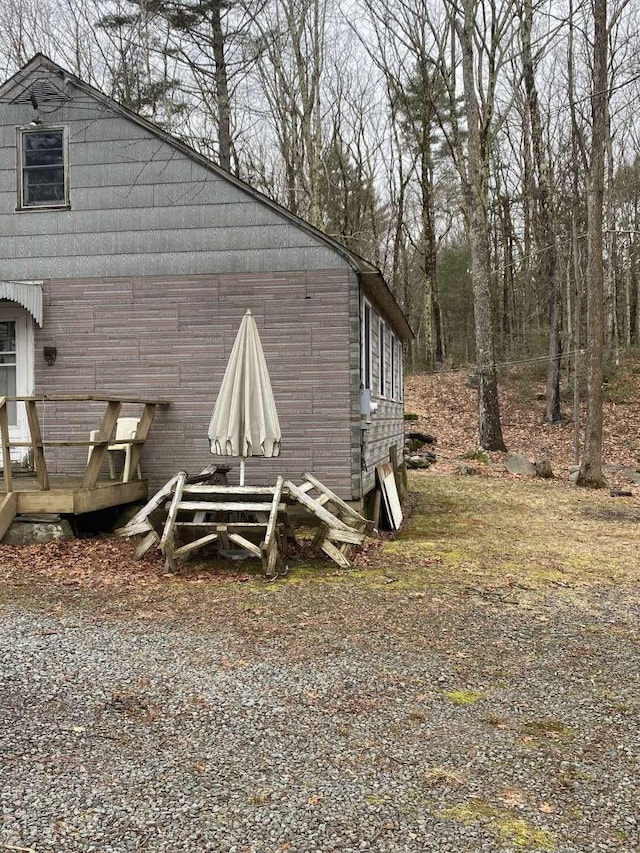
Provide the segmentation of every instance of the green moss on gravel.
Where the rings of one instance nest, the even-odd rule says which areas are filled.
[[[505,841],[518,847],[534,850],[552,850],[555,846],[554,836],[549,832],[536,826],[523,818],[516,818],[510,812],[495,807],[486,801],[478,799],[473,799],[453,807],[445,809],[437,813],[438,817],[455,821],[467,826],[478,824],[484,825],[487,829]]]
[[[463,707],[468,707],[474,705],[486,696],[483,692],[459,689],[449,691],[445,694],[452,704]]]

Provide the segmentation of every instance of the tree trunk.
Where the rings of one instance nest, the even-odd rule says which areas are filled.
[[[483,146],[481,136],[481,119],[477,100],[474,67],[474,41],[475,7],[474,0],[463,0],[464,19],[460,30],[465,107],[468,131],[468,146],[467,169],[464,194],[471,253],[471,272],[474,302],[476,364],[478,379],[479,445],[486,450],[506,450],[501,428],[494,350],[493,331],[494,326],[491,290],[490,243],[488,212],[488,182],[489,156],[486,138]]]
[[[436,338],[435,329],[437,250],[434,222],[431,177],[431,151],[429,135],[431,130],[431,122],[424,122],[421,128],[420,177],[422,233],[422,269],[423,291],[423,356],[425,368],[429,371],[435,369]]]
[[[531,138],[537,181],[538,212],[537,249],[544,287],[549,299],[549,339],[545,421],[549,423],[561,422],[560,395],[560,377],[562,344],[561,337],[562,315],[561,285],[557,270],[557,252],[551,205],[551,186],[549,161],[545,149],[535,75],[534,62],[531,50],[532,10],[532,0],[525,0],[522,30],[522,51],[523,73],[531,131]]]
[[[617,299],[615,270],[616,252],[614,200],[613,196],[614,174],[613,151],[611,135],[611,121],[607,103],[607,109],[605,146],[607,166],[606,173],[606,235],[605,239],[606,251],[606,272],[604,280],[604,342],[606,356],[617,361],[618,357],[619,340],[617,318]]]
[[[212,42],[215,66],[216,101],[218,112],[218,131],[219,163],[221,167],[227,171],[231,172],[231,114],[226,61],[224,51],[224,36],[222,28],[221,11],[221,3],[214,3],[211,8]]]
[[[631,346],[632,337],[631,310],[632,272],[631,245],[631,235],[629,236],[626,249],[626,262],[624,268],[624,325],[625,345],[628,350]]]
[[[594,31],[592,93],[592,140],[587,205],[587,246],[588,268],[587,297],[587,402],[584,449],[577,483],[582,486],[604,487],[604,480],[602,471],[603,373],[604,313],[603,306],[604,287],[603,248],[604,159],[607,128],[607,50],[608,44],[607,21],[607,0],[594,0]]]

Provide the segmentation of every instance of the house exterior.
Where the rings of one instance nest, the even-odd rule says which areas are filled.
[[[193,473],[215,460],[208,449],[207,426],[242,314],[250,307],[257,320],[283,431],[281,457],[248,461],[247,480],[257,484],[273,482],[278,472],[295,479],[308,469],[345,499],[358,500],[373,486],[375,464],[388,459],[390,445],[403,443],[402,342],[413,334],[379,270],[145,120],[121,106],[40,54],[0,87],[0,395],[111,394],[170,400],[170,406],[159,410],[143,452],[142,470],[155,488],[181,468]],[[96,429],[95,413],[86,405],[71,414],[54,403],[43,405],[43,437],[60,440]],[[86,464],[86,449],[67,447],[47,459],[51,472],[70,473]],[[26,418],[19,403],[10,410],[12,437],[20,441]]]

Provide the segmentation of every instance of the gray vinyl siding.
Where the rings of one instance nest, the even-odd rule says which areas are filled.
[[[377,410],[371,414],[371,421],[363,436],[362,458],[364,458],[364,469],[362,475],[362,487],[364,495],[375,486],[375,466],[389,461],[389,450],[393,445],[397,446],[400,459],[404,443],[404,406],[402,400],[391,400],[391,331],[388,325],[385,334],[385,395],[379,394],[380,378],[379,335],[380,319],[385,319],[375,305],[371,303],[371,349],[372,353],[371,372],[371,381],[372,399],[377,405]]]
[[[36,394],[96,392],[169,399],[172,405],[159,410],[143,453],[142,470],[156,487],[182,468],[194,473],[213,460],[231,464],[237,480],[238,461],[211,456],[206,435],[215,400],[242,315],[249,307],[255,315],[270,373],[282,429],[282,455],[274,460],[254,458],[247,462],[247,477],[256,484],[272,483],[279,472],[296,480],[308,469],[342,495],[351,499],[353,489],[351,463],[352,412],[351,373],[348,357],[350,336],[349,301],[357,283],[354,275],[339,269],[295,274],[267,274],[263,276],[108,279],[53,280],[45,282],[45,327],[36,330]],[[66,439],[70,430],[80,437],[98,426],[101,406],[46,404],[43,416],[47,438]],[[86,451],[66,447],[51,456],[51,473],[74,473],[86,463]],[[57,362],[50,368],[39,355],[45,345],[57,347]]]
[[[45,117],[53,124],[68,127],[70,210],[40,210],[32,208],[17,212],[16,126],[27,126],[34,113],[29,104],[2,104],[3,121],[0,150],[0,279],[46,279],[230,273],[348,268],[347,262],[333,249],[239,187],[115,111],[92,100],[72,87],[70,102]]]

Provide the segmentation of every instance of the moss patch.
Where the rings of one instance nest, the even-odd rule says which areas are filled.
[[[521,848],[536,850],[550,850],[554,848],[555,842],[553,835],[549,832],[538,827],[523,818],[514,818],[512,814],[505,810],[496,808],[489,803],[481,800],[470,800],[459,805],[444,810],[438,813],[438,817],[456,821],[466,826],[477,824],[482,824],[491,832],[505,841]]]
[[[465,707],[473,705],[484,698],[485,694],[481,692],[468,690],[453,690],[448,692],[444,695],[455,705]]]
[[[491,464],[491,458],[487,452],[483,448],[479,448],[472,451],[468,451],[462,454],[460,458],[465,460],[476,461],[483,464]]]
[[[567,737],[573,735],[573,730],[559,721],[550,719],[543,719],[525,723],[522,728],[523,732],[527,735],[535,737],[540,737],[549,736],[557,738]]]

